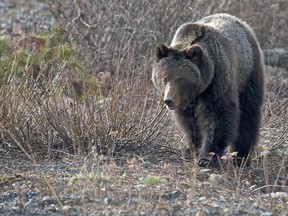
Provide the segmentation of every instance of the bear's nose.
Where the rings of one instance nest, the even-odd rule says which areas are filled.
[[[166,99],[165,101],[164,99],[164,103],[169,107],[173,107],[174,106],[174,102],[170,99]]]

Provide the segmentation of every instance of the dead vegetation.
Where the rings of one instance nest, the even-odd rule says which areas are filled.
[[[288,130],[288,78],[287,71],[276,68],[266,67],[267,81],[267,97],[263,110],[264,119],[258,148],[250,169],[236,169],[230,165],[221,170],[197,169],[192,162],[183,161],[181,151],[184,147],[181,142],[181,138],[172,122],[150,80],[154,46],[158,43],[168,43],[178,26],[187,21],[195,20],[208,14],[219,12],[228,12],[245,20],[254,28],[263,48],[287,46],[288,3],[280,0],[254,1],[191,1],[183,3],[178,1],[117,1],[110,0],[88,1],[64,1],[50,0],[49,5],[51,13],[56,22],[56,26],[48,29],[50,33],[40,34],[36,30],[25,36],[25,40],[14,37],[0,41],[0,152],[1,158],[0,189],[5,195],[15,191],[17,200],[13,205],[8,202],[3,206],[3,213],[9,213],[8,209],[14,206],[17,212],[29,214],[31,202],[37,201],[39,214],[49,213],[66,214],[90,214],[97,212],[104,214],[145,215],[153,214],[157,215],[192,214],[204,215],[263,214],[283,214],[287,211],[288,193],[288,154]],[[37,194],[28,198],[31,191]]]

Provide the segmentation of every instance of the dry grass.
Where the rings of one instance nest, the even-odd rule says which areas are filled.
[[[4,75],[1,79],[0,98],[0,136],[1,152],[7,173],[0,182],[10,186],[10,173],[22,173],[17,177],[13,177],[11,181],[33,181],[41,193],[57,197],[59,208],[65,206],[65,195],[76,197],[70,206],[77,209],[83,214],[95,211],[113,214],[191,214],[205,215],[213,203],[220,199],[227,200],[216,212],[210,214],[227,215],[239,213],[243,210],[242,201],[248,214],[252,214],[256,207],[278,213],[285,212],[285,198],[280,204],[273,201],[271,194],[281,191],[287,194],[288,186],[287,134],[288,122],[288,82],[287,71],[267,67],[267,97],[263,110],[264,119],[259,147],[253,160],[251,170],[239,169],[230,166],[223,170],[200,170],[191,163],[183,161],[181,152],[182,146],[181,138],[172,122],[150,80],[153,57],[153,49],[156,43],[168,43],[178,26],[185,22],[196,19],[215,12],[229,12],[244,19],[254,28],[262,46],[266,48],[270,47],[287,46],[287,15],[288,5],[285,1],[275,0],[255,1],[251,0],[239,1],[224,0],[220,1],[191,1],[183,3],[178,1],[120,1],[116,4],[113,0],[85,1],[63,1],[51,0],[50,5],[52,13],[60,27],[65,33],[64,42],[73,42],[72,46],[77,46],[77,54],[67,60],[59,61],[57,56],[36,65],[29,58],[19,72],[21,76],[17,76],[15,69],[20,63],[21,57],[15,55],[6,62]],[[36,167],[44,161],[53,163],[57,161],[61,164],[73,163],[76,169],[67,173],[60,169],[57,174],[37,168],[36,174],[10,162],[24,157],[22,152]],[[35,66],[41,67],[35,78],[30,68]],[[19,194],[27,192],[22,188],[17,186]],[[236,208],[229,208],[232,202]],[[271,195],[263,198],[266,193]]]

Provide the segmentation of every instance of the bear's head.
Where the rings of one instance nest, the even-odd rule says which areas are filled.
[[[168,47],[162,44],[159,44],[156,49],[156,61],[153,67],[152,76],[152,80],[156,88],[164,93],[164,103],[169,110],[182,109],[186,109],[198,95],[205,91],[205,90],[210,84],[214,74],[214,69],[213,62],[209,56],[207,49],[197,44],[191,45],[190,47],[182,49],[178,49],[175,47]]]

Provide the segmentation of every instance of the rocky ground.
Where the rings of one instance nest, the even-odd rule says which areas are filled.
[[[267,68],[268,84],[268,99],[265,105],[264,115],[267,119],[262,130],[259,148],[251,167],[246,169],[236,169],[227,162],[223,169],[200,169],[194,166],[193,162],[180,160],[176,161],[168,158],[159,159],[134,157],[122,161],[114,160],[93,154],[84,158],[80,158],[61,151],[52,152],[58,160],[49,161],[44,157],[39,156],[31,161],[17,147],[0,141],[0,215],[7,215],[167,215],[260,215],[264,216],[277,215],[287,215],[288,209],[288,196],[287,155],[288,145],[287,132],[288,124],[287,120],[288,78],[288,72],[278,68]],[[49,5],[43,1],[27,1],[1,0],[0,5],[0,37],[18,37],[31,32],[44,32],[50,29],[54,21],[49,12]],[[277,124],[277,120],[268,117],[278,110],[281,115],[281,124]],[[268,108],[271,104],[272,110],[277,109],[271,113]],[[280,107],[275,107],[276,102]]]
[[[2,0],[0,3],[0,37],[20,37],[27,33],[38,32],[36,33],[42,32],[46,32],[50,29],[54,22],[54,20],[50,13],[49,6],[45,1],[38,0],[36,1],[27,0],[29,1],[22,0],[18,1],[10,0]]]
[[[117,215],[286,215],[288,198],[287,187],[287,180],[283,176],[274,176],[269,174],[269,180],[270,188],[266,187],[265,176],[265,171],[259,167],[240,171],[233,168],[222,170],[201,169],[195,168],[191,162],[183,163],[175,163],[167,161],[162,163],[155,163],[147,161],[140,161],[133,159],[122,165],[97,157],[90,158],[83,161],[70,157],[62,157],[62,161],[50,163],[44,160],[32,164],[26,160],[10,158],[2,154],[1,164],[0,199],[0,213],[4,215]]]

